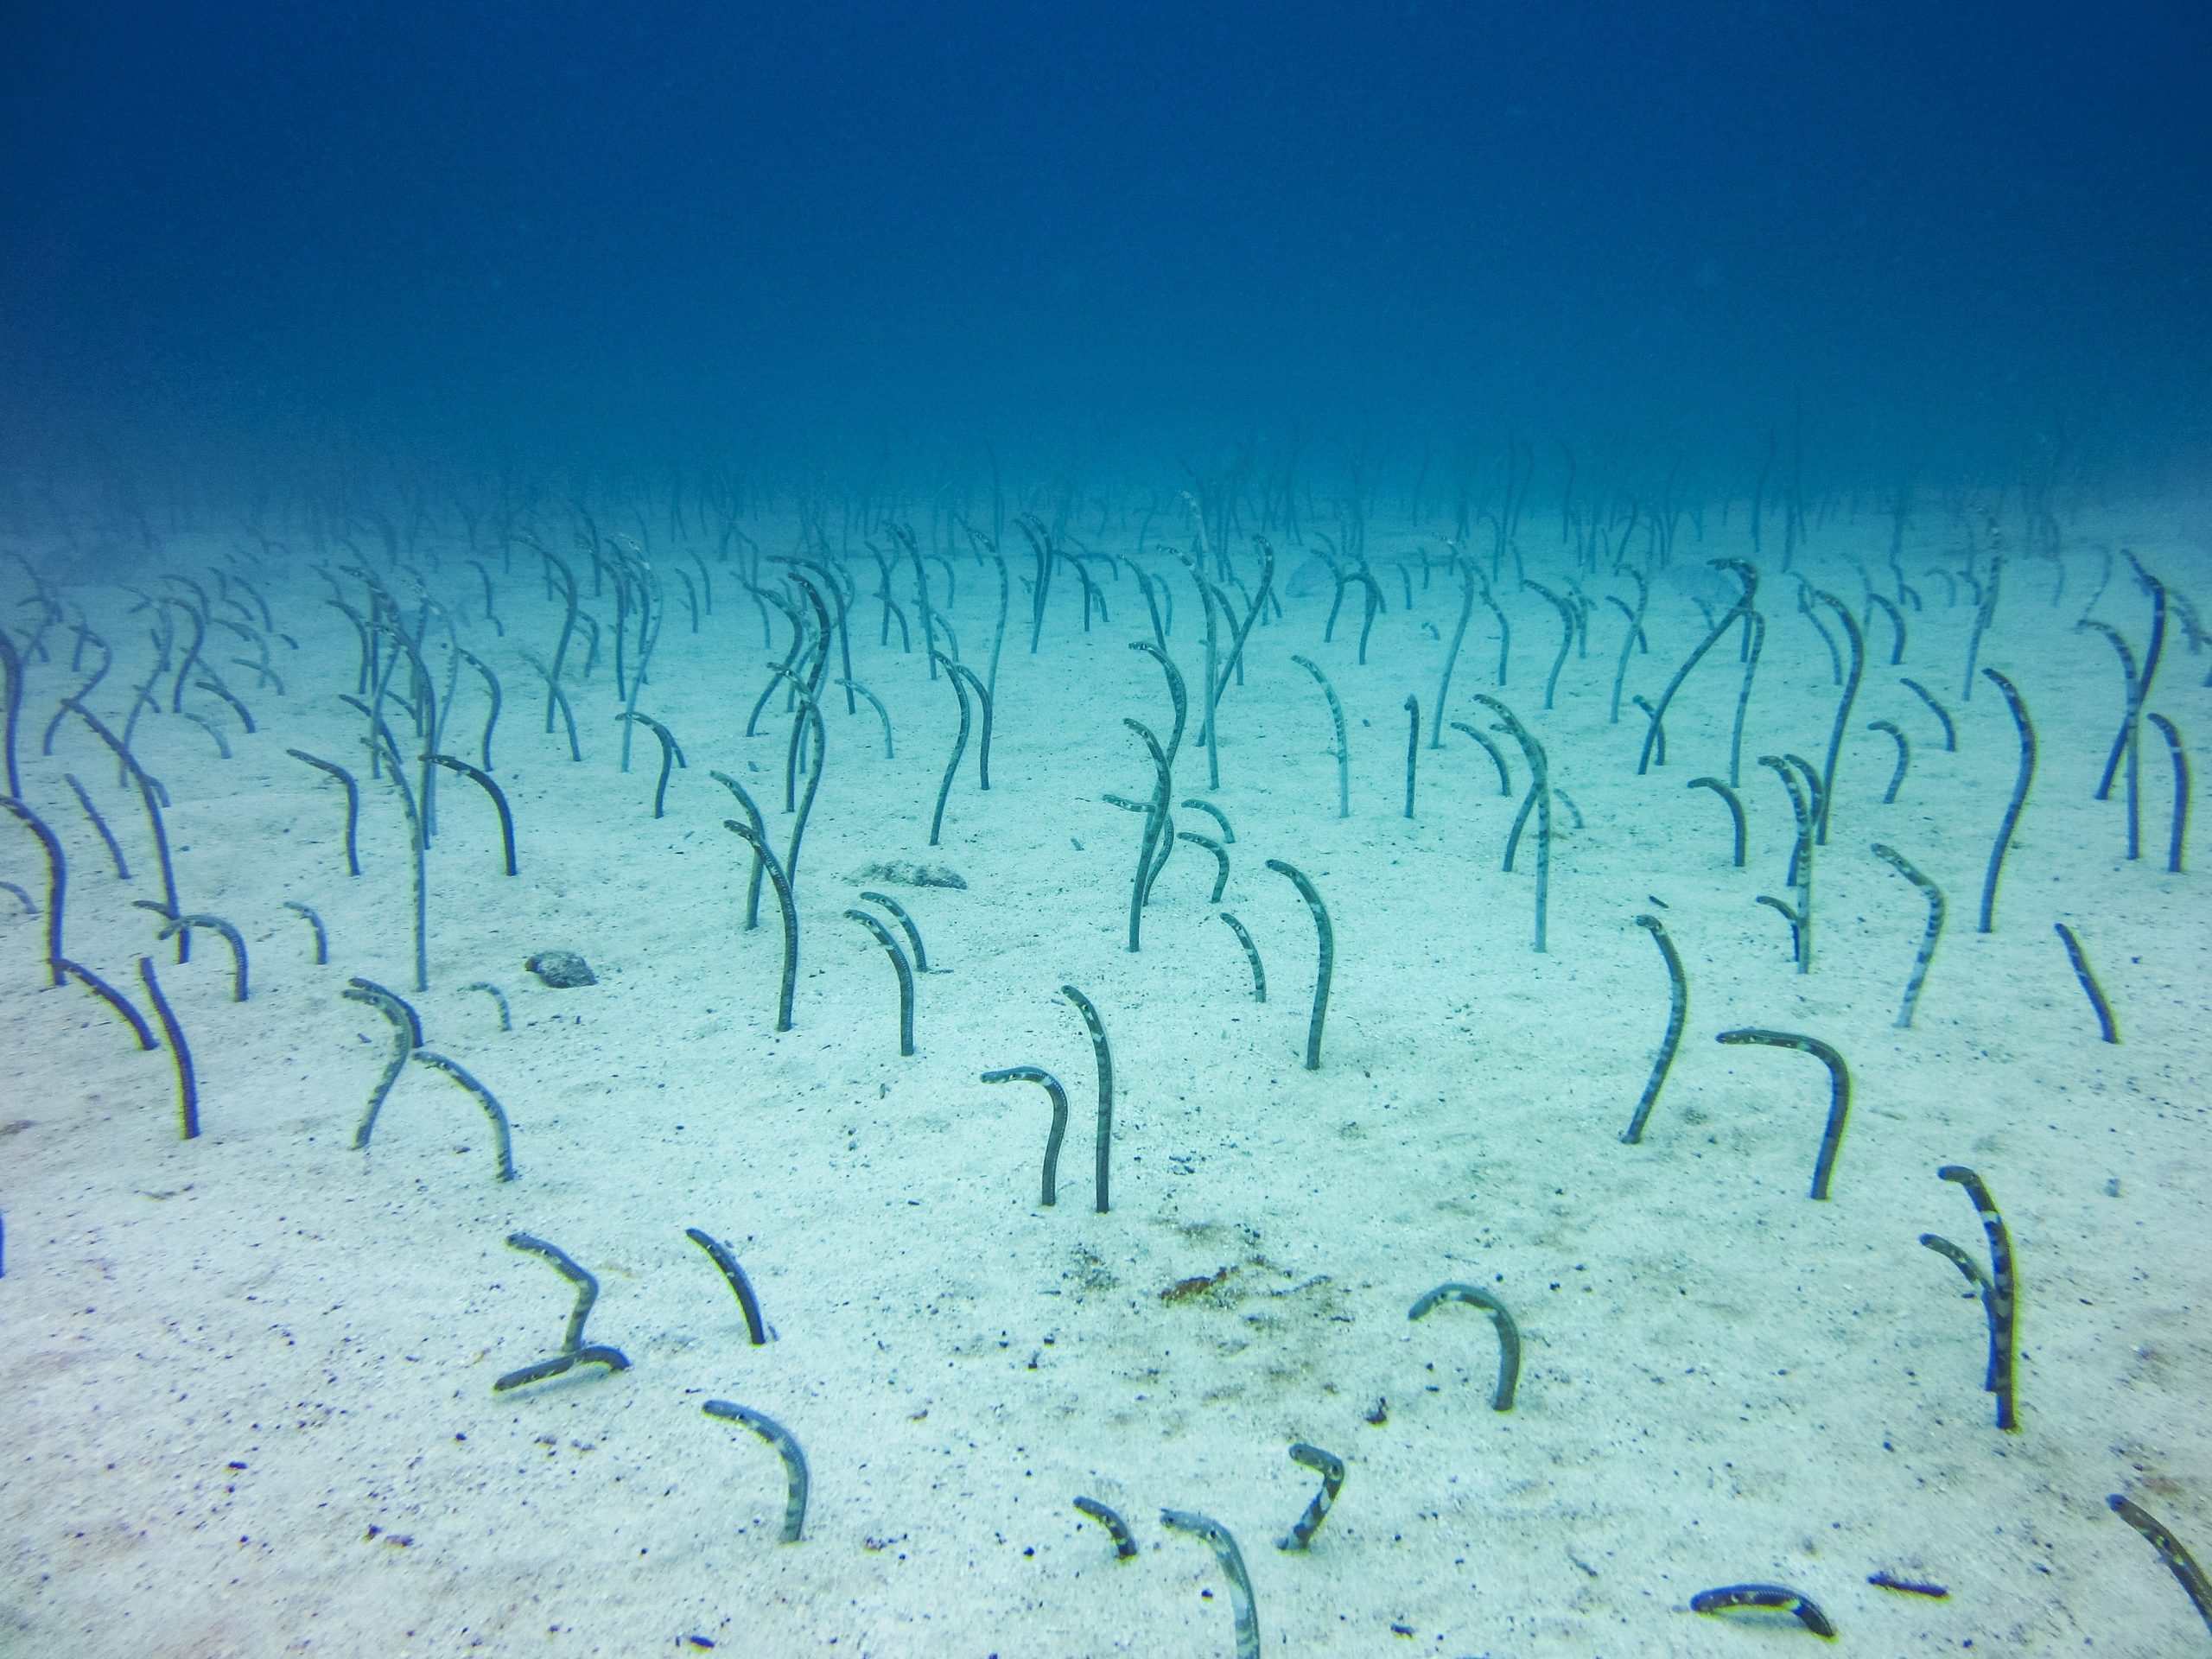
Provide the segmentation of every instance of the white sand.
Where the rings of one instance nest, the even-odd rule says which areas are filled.
[[[1879,616],[1816,874],[1814,971],[1792,971],[1778,894],[1790,839],[1788,809],[1754,756],[1793,749],[1820,761],[1837,697],[1824,649],[1774,567],[1745,749],[1750,868],[1730,868],[1719,801],[1684,780],[1726,766],[1732,640],[1692,677],[1669,719],[1670,764],[1639,779],[1638,715],[1606,721],[1621,617],[1604,604],[1542,711],[1555,613],[1534,594],[1499,591],[1514,625],[1503,692],[1586,818],[1561,810],[1548,951],[1530,950],[1533,846],[1500,873],[1513,810],[1474,747],[1422,747],[1419,808],[1402,817],[1405,698],[1432,704],[1459,591],[1446,572],[1406,616],[1394,563],[1435,536],[1382,527],[1369,549],[1390,607],[1355,666],[1357,596],[1322,645],[1326,591],[1255,632],[1247,684],[1227,694],[1215,797],[1237,832],[1225,905],[1250,926],[1269,998],[1206,901],[1211,858],[1187,844],[1162,874],[1143,950],[1123,947],[1141,820],[1098,798],[1144,797],[1149,764],[1122,720],[1170,725],[1142,603],[1126,575],[1105,584],[1112,623],[1080,632],[1071,571],[1055,580],[1043,651],[1017,580],[992,757],[979,794],[972,755],[925,845],[955,715],[918,657],[878,648],[874,567],[863,555],[855,671],[884,697],[898,732],[831,695],[828,766],[802,856],[796,1030],[772,1032],[780,945],[773,898],[742,931],[743,848],[722,828],[730,769],[751,787],[781,844],[782,700],[742,735],[762,677],[761,622],[732,567],[696,637],[669,574],[671,618],[642,706],[684,745],[666,817],[650,817],[655,744],[618,771],[615,692],[605,652],[588,683],[571,676],[587,761],[571,766],[517,648],[548,651],[557,623],[527,554],[499,585],[505,640],[456,549],[434,580],[508,690],[494,752],[515,804],[522,874],[501,875],[493,818],[464,780],[441,779],[442,834],[430,853],[431,988],[413,996],[401,812],[363,775],[365,875],[345,874],[338,790],[283,754],[295,745],[359,767],[353,642],[305,569],[264,571],[287,697],[224,667],[264,725],[218,760],[207,736],[168,715],[141,722],[139,748],[167,784],[185,906],[232,919],[251,951],[252,995],[231,1002],[226,952],[202,931],[191,964],[154,944],[143,816],[73,721],[43,759],[38,736],[73,684],[65,632],[29,671],[23,791],[65,842],[71,870],[67,950],[143,1002],[133,967],[154,955],[198,1059],[206,1134],[179,1139],[167,1053],[147,1054],[81,989],[45,988],[43,921],[0,921],[0,1653],[1222,1655],[1232,1650],[1228,1592],[1208,1549],[1161,1528],[1162,1505],[1217,1516],[1241,1541],[1267,1653],[1609,1656],[1811,1652],[1787,1618],[1726,1624],[1686,1611],[1709,1586],[1777,1580],[1811,1595],[1841,1628],[1838,1651],[2170,1654],[2207,1635],[2152,1548],[2106,1509],[2128,1491],[2212,1560],[2205,1243],[2209,975],[2202,874],[2164,874],[2169,772],[2145,733],[2145,859],[2123,859],[2122,808],[2090,798],[2121,710],[2108,645],[2071,631],[2109,543],[2132,542],[2152,569],[2211,601],[2202,556],[2149,507],[2069,524],[2064,602],[2050,605],[2051,565],[2024,556],[2009,572],[1983,661],[2013,675],[2035,712],[2042,765],[2005,875],[1996,932],[1974,932],[1980,877],[2012,780],[2016,741],[1986,682],[1960,700],[1971,609],[1926,569],[1964,563],[1961,531],[1916,530],[1905,566],[1928,604],[1896,671]],[[1980,1170],[2010,1221],[2020,1268],[2022,1432],[2000,1434],[1980,1387],[1983,1316],[1954,1268],[1915,1242],[1924,1230],[1983,1254],[1973,1206],[1938,1166]],[[431,1046],[467,1065],[505,1102],[519,1179],[494,1180],[477,1108],[450,1083],[410,1067],[364,1155],[350,1149],[390,1033],[375,1012],[340,999],[359,974],[410,995]],[[919,980],[918,1055],[897,1057],[893,979],[881,949],[854,922],[852,873],[873,860],[941,861],[966,892],[893,888],[922,928],[935,970]],[[1715,513],[1700,547],[1685,523],[1629,690],[1655,696],[1727,592],[1702,560],[1746,550]],[[505,1248],[511,1229],[553,1241],[599,1277],[591,1332],[634,1367],[495,1395],[493,1379],[553,1351],[571,1300],[543,1262]],[[1720,1046],[1714,1033],[1777,1026],[1831,1041],[1857,1086],[1832,1198],[1806,1197],[1827,1102],[1823,1068],[1807,1055]],[[1631,924],[1661,915],[1688,967],[1689,1026],[1645,1143],[1619,1141],[1666,1022],[1668,982],[1653,942]],[[1510,1414],[1487,1409],[1497,1351],[1490,1321],[1449,1306],[1409,1324],[1423,1291],[1449,1279],[1491,1288],[1518,1315],[1525,1370]],[[1062,983],[1102,1010],[1118,1080],[1112,1210],[1092,1213],[1090,1048]],[[144,618],[84,569],[56,574],[124,659],[92,700],[119,717],[148,658]],[[1323,1067],[1302,1070],[1314,930],[1271,856],[1306,870],[1326,898],[1338,941]],[[1866,850],[1892,842],[1951,900],[1916,1027],[1892,1026],[1923,918],[1922,898]],[[803,1442],[814,1477],[804,1542],[778,1545],[785,1484],[775,1455],[704,1400],[756,1408]],[[1879,572],[1889,527],[1871,518],[1817,528],[1802,568],[1857,607],[1853,557]],[[2204,659],[2176,620],[2153,702],[2196,745],[2212,733]],[[1073,1101],[1059,1204],[1043,1209],[1043,1091],[981,1071],[1041,1065]],[[1305,1554],[1278,1552],[1314,1486],[1294,1440],[1349,1465],[1343,1498]],[[780,1339],[753,1348],[730,1294],[683,1230],[728,1241]],[[1337,817],[1325,709],[1292,652],[1329,673],[1351,719],[1352,816]],[[966,659],[988,658],[996,581],[963,555],[952,611]],[[1448,714],[1478,720],[1497,652],[1478,604]],[[2078,929],[2125,1044],[2101,1041],[2052,925]],[[1154,552],[1177,596],[1172,646],[1196,690],[1200,612],[1186,575]],[[117,880],[61,778],[93,789],[134,862]],[[582,952],[596,987],[556,991],[521,970],[548,948]],[[141,579],[205,570],[228,536],[178,537]],[[0,824],[0,871],[44,901],[37,845]],[[1897,674],[1923,677],[1955,711],[1959,747],[1948,754]],[[2098,611],[2141,649],[2148,605],[2117,575]],[[448,747],[473,759],[481,696],[465,674]],[[1088,1493],[1135,1530],[1136,1560],[1071,1507]],[[1910,775],[1881,805],[1894,751],[1868,719],[1910,734]],[[329,925],[332,960],[312,965],[300,900]],[[1934,1580],[1941,1602],[1874,1588],[1870,1574]],[[1529,574],[1551,582],[1562,562],[1540,522]],[[464,986],[489,979],[512,999],[514,1030]],[[1169,1304],[1178,1281],[1228,1269],[1217,1289]],[[1205,779],[1186,744],[1178,798]]]

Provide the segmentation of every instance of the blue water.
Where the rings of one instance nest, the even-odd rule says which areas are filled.
[[[334,435],[454,461],[537,454],[655,464],[739,439],[791,461],[862,467],[995,447],[1028,467],[1138,457],[1167,469],[1192,448],[1267,433],[1418,453],[1503,426],[1735,459],[1798,410],[1822,426],[1821,458],[1881,477],[1948,460],[2009,466],[2023,446],[2089,445],[2116,461],[2201,438],[2208,353],[2211,125],[2197,117],[2212,22],[2184,3],[1510,5],[504,5],[175,8],[95,3],[13,9],[0,58],[0,180],[9,255],[0,264],[1,417],[17,445],[65,462],[102,443],[245,457]]]

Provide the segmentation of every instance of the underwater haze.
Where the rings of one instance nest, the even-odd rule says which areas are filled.
[[[266,445],[318,435],[429,453],[652,454],[741,440],[863,454],[884,435],[925,450],[1026,433],[1073,434],[1110,452],[1294,429],[1400,447],[1503,425],[1739,448],[1797,406],[1881,468],[2090,425],[2130,448],[2202,441],[2212,129],[2201,115],[2212,18],[2190,4],[1685,5],[808,5],[143,6],[20,7],[6,25],[4,350],[9,428],[48,461],[79,442]]]
[[[2211,13],[2185,5],[612,6],[86,4],[0,19],[0,1655],[766,1655],[1717,1659],[1793,1653],[2211,1654],[2212,943],[2200,794],[2212,711]]]

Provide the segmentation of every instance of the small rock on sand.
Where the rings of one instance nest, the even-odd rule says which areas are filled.
[[[526,960],[525,968],[550,988],[565,988],[596,984],[596,977],[583,957],[575,952],[564,950],[552,950],[537,953]]]
[[[957,873],[946,867],[923,864],[910,861],[894,861],[867,864],[853,873],[849,879],[856,882],[875,881],[914,887],[966,890],[968,884]]]

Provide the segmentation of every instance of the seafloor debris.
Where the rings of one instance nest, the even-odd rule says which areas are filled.
[[[598,979],[583,957],[572,951],[558,950],[537,953],[527,959],[524,966],[545,984],[555,988],[568,988],[595,984]]]
[[[912,861],[899,860],[869,863],[854,871],[849,879],[856,882],[880,881],[919,887],[932,887],[965,891],[969,883],[950,867],[925,864]]]

